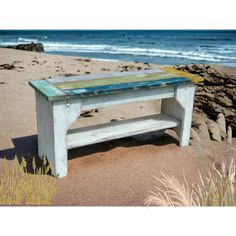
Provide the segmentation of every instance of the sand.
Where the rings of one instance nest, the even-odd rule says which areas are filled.
[[[198,175],[198,170],[205,172],[212,163],[210,158],[199,158],[191,146],[180,148],[176,137],[173,131],[168,131],[167,134],[156,132],[88,146],[75,149],[69,151],[69,173],[67,177],[58,180],[58,193],[53,201],[53,205],[107,206],[131,206],[142,205],[145,198],[156,183],[153,176],[161,177],[161,173],[174,175],[181,180],[184,172],[189,182],[196,180]],[[0,69],[0,163],[5,156],[9,161],[13,159],[15,154],[29,159],[37,155],[37,134],[35,104],[34,90],[27,84],[30,79],[46,79],[60,76],[77,75],[92,73],[108,73],[112,71],[121,71],[127,68],[132,70],[148,68],[156,68],[160,66],[131,62],[114,62],[87,60],[76,57],[64,56],[0,48],[0,65],[6,63],[10,64],[14,63],[15,69],[10,70]],[[109,122],[113,119],[125,119],[138,116],[158,113],[160,109],[160,101],[124,105],[101,109],[96,113],[91,113],[88,117],[80,118],[73,124],[71,128],[93,124]]]

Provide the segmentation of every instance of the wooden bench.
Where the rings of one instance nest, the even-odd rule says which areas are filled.
[[[53,174],[62,177],[67,175],[67,149],[69,149],[105,141],[168,128],[174,128],[179,136],[179,142],[180,146],[185,146],[189,144],[190,132],[195,88],[193,83],[202,81],[202,78],[195,76],[169,68],[160,69],[126,72],[122,72],[107,74],[95,74],[43,80],[32,80],[28,83],[36,90],[36,103],[38,138],[38,153],[40,157],[46,156],[53,169]],[[161,114],[138,118],[81,128],[76,130],[68,131],[69,127],[80,115],[82,110],[88,110],[121,104],[153,100],[162,98]]]

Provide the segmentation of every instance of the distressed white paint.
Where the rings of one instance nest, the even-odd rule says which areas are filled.
[[[193,84],[184,84],[176,87],[175,92],[175,96],[174,98],[164,99],[162,101],[162,105],[161,112],[165,114],[169,115],[178,119],[181,121],[179,126],[176,129],[176,131],[179,136],[179,142],[180,146],[185,146],[189,145],[190,133],[192,118],[193,105],[194,99],[195,85]]]
[[[72,123],[75,121],[80,114],[81,108],[81,104],[78,99],[76,102],[72,101],[62,101],[53,103],[49,101],[44,97],[36,92],[36,104],[37,116],[38,138],[38,153],[40,157],[47,156],[49,162],[52,166],[54,175],[59,174],[59,178],[67,175],[67,142],[66,137],[67,131]]]
[[[107,107],[117,105],[130,103],[135,102],[140,102],[154,100],[168,98],[174,97],[175,93],[175,91],[174,86],[167,86],[169,87],[149,88],[150,89],[135,90],[127,92],[102,95],[90,97],[82,98],[82,110],[88,110],[98,108]]]
[[[67,175],[67,149],[99,142],[133,135],[168,128],[175,127],[180,138],[180,146],[185,146],[189,144],[190,131],[194,96],[194,85],[189,83],[176,86],[172,86],[156,88],[152,88],[127,92],[104,95],[100,95],[92,97],[51,102],[36,92],[37,125],[38,127],[38,150],[39,156],[46,155],[53,168],[53,174],[62,177]],[[79,129],[67,132],[70,126],[80,114],[82,110],[104,107],[121,104],[142,101],[154,100],[155,99],[163,99],[162,104],[162,111],[163,115],[139,118],[126,121],[117,122],[113,122],[109,124],[93,126]]]
[[[179,125],[179,121],[176,119],[169,116],[162,114],[158,114],[160,115],[155,115],[143,117],[121,121],[117,121],[106,124],[98,125],[82,128],[71,130],[68,132],[67,139],[67,148],[70,149],[95,143],[131,136],[143,133],[175,127]]]

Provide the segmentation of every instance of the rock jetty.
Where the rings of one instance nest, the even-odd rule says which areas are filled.
[[[4,48],[10,48],[20,50],[31,51],[40,52],[44,52],[44,48],[42,43],[30,43],[26,44],[22,44],[14,45],[7,46]]]

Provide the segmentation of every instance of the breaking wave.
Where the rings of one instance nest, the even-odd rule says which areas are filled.
[[[97,54],[91,57],[100,58],[99,53],[104,60],[107,58],[109,60],[114,58],[108,56],[110,55],[121,55],[139,57],[151,57],[184,59],[187,60],[209,62],[209,63],[220,62],[235,63],[236,59],[236,45],[231,45],[227,44],[223,45],[209,45],[205,44],[191,47],[182,47],[171,49],[170,48],[166,49],[156,46],[151,47],[147,45],[140,46],[140,43],[136,46],[127,45],[127,46],[120,45],[104,44],[84,44],[61,42],[54,42],[48,41],[47,36],[42,36],[42,40],[34,38],[22,37],[18,37],[15,41],[1,42],[0,40],[0,46],[15,45],[21,43],[42,42],[46,52],[55,52],[64,54],[77,53],[84,53]]]
[[[34,43],[38,42],[38,39],[32,38],[27,38],[19,37],[17,40],[20,42],[30,42],[28,43],[34,42]]]
[[[197,61],[201,60],[202,61],[216,62],[236,60],[236,56],[224,55],[220,55],[219,53],[227,52],[227,53],[231,52],[235,52],[235,47],[223,49],[222,47],[218,48],[214,48],[214,50],[202,50],[198,48],[197,50],[189,50],[189,51],[185,49],[181,50],[171,50],[156,48],[127,47],[123,46],[119,46],[103,44],[73,44],[61,43],[43,42],[46,51],[51,52],[55,51],[66,52],[79,52],[90,53],[113,54],[122,54],[136,56],[144,56],[178,58],[195,60]]]

